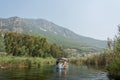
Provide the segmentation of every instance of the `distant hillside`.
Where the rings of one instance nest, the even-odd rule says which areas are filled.
[[[106,47],[106,41],[97,40],[92,38],[86,37],[76,34],[68,29],[65,28],[57,25],[49,21],[42,19],[28,19],[17,17],[11,17],[9,18],[0,18],[0,29],[2,32],[11,31],[15,31],[20,33],[24,33],[32,35],[37,35],[37,36],[39,35],[43,37],[47,37],[49,41],[49,42],[54,43],[56,43],[60,45],[64,48],[74,48],[79,50],[80,51],[97,51],[101,50],[101,49]]]

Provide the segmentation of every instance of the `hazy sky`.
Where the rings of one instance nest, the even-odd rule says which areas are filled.
[[[57,24],[58,25],[65,27],[73,31],[78,34],[90,37],[97,39],[106,40],[107,38],[108,37],[113,38],[114,36],[117,32],[117,25],[119,25],[120,23],[120,0],[0,0],[0,17],[5,18],[16,16],[26,18],[42,18],[53,22]]]

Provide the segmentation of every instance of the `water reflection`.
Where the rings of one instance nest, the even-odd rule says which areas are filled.
[[[54,74],[54,72],[51,67],[42,67],[44,68],[39,68],[35,69],[37,68],[25,69],[12,69],[4,70],[0,70],[0,80],[45,80],[49,79],[52,74]]]
[[[92,68],[85,66],[70,65],[69,69],[56,69],[56,76],[57,77],[51,76],[54,77],[54,80],[109,80],[109,78],[107,76],[107,72],[99,71],[101,70],[96,70]]]
[[[68,70],[69,69],[56,69],[56,75],[58,75],[58,77],[63,77],[67,76]]]
[[[16,69],[4,70],[0,70],[0,80],[109,80],[108,76],[107,78],[107,73],[102,71],[93,69],[94,68],[88,68],[87,66],[83,66],[69,65],[71,66],[67,69],[56,69],[55,67],[51,66],[41,68],[35,69]]]

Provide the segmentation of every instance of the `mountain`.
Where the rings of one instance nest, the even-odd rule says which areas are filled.
[[[56,43],[63,47],[64,48],[72,48],[76,49],[80,52],[85,51],[97,51],[101,50],[101,49],[106,47],[106,41],[99,40],[88,37],[83,36],[79,35],[68,29],[57,25],[52,22],[48,21],[44,19],[29,19],[17,17],[11,17],[9,18],[0,18],[0,29],[3,33],[7,31],[16,31],[16,32],[28,34],[33,35],[39,36],[46,37],[50,43]]]

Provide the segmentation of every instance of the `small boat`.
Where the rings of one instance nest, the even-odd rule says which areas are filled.
[[[66,58],[58,58],[56,62],[56,68],[59,69],[67,69],[68,67],[68,59]]]

